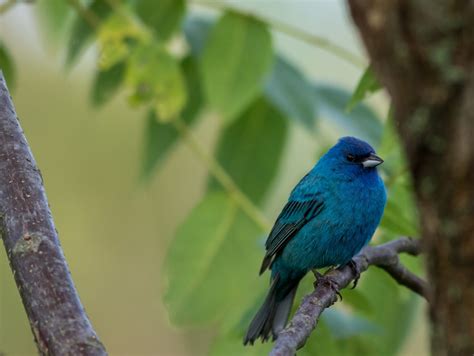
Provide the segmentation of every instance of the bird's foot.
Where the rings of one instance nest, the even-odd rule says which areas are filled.
[[[315,288],[320,285],[322,285],[330,287],[336,294],[338,298],[342,301],[342,296],[340,292],[339,291],[340,287],[336,281],[329,276],[325,275],[323,275],[316,270],[312,270],[312,271],[316,278],[316,280],[313,284]]]
[[[350,289],[354,289],[357,285],[361,274],[359,269],[356,263],[352,258],[348,263],[347,265],[349,266],[355,275],[355,277],[352,288]]]
[[[322,277],[324,277],[325,276],[316,269],[313,269],[311,270],[314,275],[316,279],[318,279]],[[331,266],[326,270],[324,274],[327,274],[335,269],[335,266]]]

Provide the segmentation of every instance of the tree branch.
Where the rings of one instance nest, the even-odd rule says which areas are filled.
[[[19,123],[7,88],[3,76],[0,71],[0,234],[4,244],[18,289],[20,293],[39,352],[43,355],[106,355],[106,351],[93,329],[81,304],[70,275],[56,232],[44,189],[42,179]]]
[[[331,271],[325,275],[338,284],[336,289],[327,284],[321,283],[316,286],[314,291],[305,297],[288,326],[280,333],[270,354],[272,356],[284,356],[295,355],[297,349],[303,347],[311,333],[316,326],[322,312],[336,302],[338,292],[350,284],[357,277],[354,271],[349,265],[345,267]],[[400,263],[398,253],[407,253],[415,256],[419,254],[421,250],[419,241],[408,238],[401,238],[379,246],[369,246],[353,259],[360,273],[365,271],[372,265],[380,267],[386,271],[399,283],[428,299],[428,287],[425,281],[413,274]]]

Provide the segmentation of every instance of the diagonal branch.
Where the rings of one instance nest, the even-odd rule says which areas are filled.
[[[19,123],[7,88],[0,70],[0,235],[3,241],[18,289],[24,305],[39,352],[43,355],[106,355],[105,349],[95,333],[80,301],[72,281],[69,270],[60,245],[46,197],[41,176]]]
[[[350,284],[357,277],[355,272],[349,265],[339,269],[333,270],[326,274],[339,288],[332,288],[327,284],[318,284],[313,292],[305,297],[288,326],[280,333],[270,354],[272,356],[286,356],[295,355],[297,349],[303,347],[306,341],[316,326],[322,312],[336,302],[338,292]],[[406,253],[417,256],[421,251],[419,240],[415,240],[408,238],[401,238],[379,246],[369,246],[353,259],[357,268],[361,273],[365,271],[372,265],[380,267],[386,271],[399,283],[428,299],[428,287],[425,281],[413,274],[400,263],[398,253]]]

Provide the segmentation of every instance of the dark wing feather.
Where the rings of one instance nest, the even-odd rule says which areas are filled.
[[[272,263],[276,256],[299,230],[310,220],[320,213],[323,207],[323,203],[321,200],[313,199],[298,201],[289,201],[285,206],[276,221],[270,233],[265,245],[266,249],[266,253],[261,266],[260,274],[262,274]]]

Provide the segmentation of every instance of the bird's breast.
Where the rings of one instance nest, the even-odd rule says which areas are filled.
[[[282,256],[288,264],[293,264],[295,268],[300,269],[320,268],[333,265],[345,264],[368,243],[380,221],[385,204],[385,191],[383,184],[367,185],[352,181],[353,182],[341,182],[337,185],[332,183],[328,185],[323,195],[324,209],[314,218],[307,223],[285,248]]]

